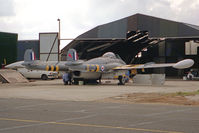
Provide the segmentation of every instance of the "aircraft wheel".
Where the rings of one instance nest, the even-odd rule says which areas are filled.
[[[125,85],[125,79],[121,74],[118,78],[119,82],[118,85]]]
[[[64,81],[64,85],[69,85],[67,84],[69,83]]]
[[[188,74],[187,77],[189,80],[193,80],[193,76],[194,78],[193,74]]]
[[[193,78],[192,74],[191,76],[190,74],[188,77],[189,80],[192,80]]]
[[[43,80],[47,80],[48,78],[46,74],[42,74],[41,79]]]
[[[79,81],[79,80],[75,78],[73,79],[74,81],[74,85],[78,85]]]

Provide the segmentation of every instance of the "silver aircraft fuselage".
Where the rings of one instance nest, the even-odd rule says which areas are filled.
[[[52,61],[48,61],[48,62],[36,60],[37,61],[27,62],[22,63],[29,69],[34,69],[50,71],[56,71],[73,72],[73,74],[75,78],[90,79],[98,79],[107,74],[113,73],[114,76],[116,73],[112,68],[124,65],[126,65],[126,63],[122,60],[114,55],[109,53],[110,54],[105,55],[101,57],[91,59],[87,61],[77,60],[79,61],[62,61],[58,62]]]

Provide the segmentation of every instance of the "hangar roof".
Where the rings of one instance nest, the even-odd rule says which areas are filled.
[[[62,50],[62,54],[67,52],[69,48],[74,48],[80,53],[79,57],[83,59],[87,59],[99,56],[103,53],[109,51],[115,52],[122,57],[128,57],[126,56],[133,52],[132,56],[134,56],[138,53],[144,48],[150,45],[150,43],[156,44],[163,38],[170,38],[193,37],[199,37],[199,26],[178,22],[140,14],[136,14],[113,22],[111,22],[106,24],[100,25],[84,33],[79,36],[64,48]],[[128,64],[130,57],[126,61]],[[125,52],[129,50],[129,52]],[[123,50],[120,49],[123,48]]]
[[[80,38],[126,38],[126,33],[129,31],[135,31],[139,30],[144,31],[148,31],[149,33],[149,37],[180,37],[195,36],[199,36],[199,26],[184,23],[178,22],[173,21],[155,17],[145,15],[141,14],[137,14],[130,16],[116,21],[101,25],[98,26],[86,32],[79,36],[77,37]]]

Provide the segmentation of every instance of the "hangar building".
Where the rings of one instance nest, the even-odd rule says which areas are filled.
[[[58,40],[57,37],[53,37],[58,34],[58,33],[40,33],[41,36],[41,34],[43,35],[42,37],[44,38],[37,40],[18,40],[18,35],[16,34],[10,33],[0,32],[0,66],[1,64],[0,68],[2,68],[2,64],[8,64],[13,63],[17,61],[21,61],[24,60],[24,54],[27,48],[28,49],[33,49],[34,53],[35,53],[36,59],[40,59],[42,57],[39,55],[44,54],[44,55],[47,54],[50,58],[53,53],[58,59],[58,52],[53,52],[56,50],[57,51],[58,51],[58,47],[55,49],[53,48],[57,46],[57,43],[55,43],[59,41],[55,41],[53,40]],[[45,50],[47,51],[43,53],[40,52]],[[54,60],[58,60],[56,59],[51,59]],[[54,50],[54,51],[49,51],[52,50]],[[48,53],[51,52],[50,54]],[[52,36],[53,34],[54,36]],[[41,43],[42,41],[42,45]]]
[[[80,59],[88,59],[100,56],[104,53],[110,51],[120,55],[123,60],[128,64],[129,63],[135,64],[139,63],[154,62],[160,63],[167,62],[176,62],[183,59],[188,58],[194,59],[195,63],[194,68],[198,68],[199,60],[198,41],[199,43],[199,26],[178,22],[173,21],[145,15],[141,14],[136,14],[113,22],[111,22],[106,24],[100,25],[86,32],[79,36],[68,45],[62,49],[62,60],[66,60],[66,54],[69,48],[73,48],[77,50]],[[162,73],[166,73],[167,76],[181,76],[184,74],[184,70],[175,70],[171,68],[152,69],[153,72]]]
[[[12,33],[0,32],[0,68],[2,68],[2,65],[6,64],[10,64],[11,63],[16,62],[17,58],[17,43],[18,35],[14,33]]]
[[[17,44],[17,61],[21,61],[24,60],[24,54],[27,49],[33,49],[34,53],[35,53],[36,59],[39,59],[39,40],[19,40]]]
[[[2,65],[13,63],[17,61],[25,60],[24,59],[24,54],[26,49],[33,49],[35,51],[36,59],[39,59],[39,41],[37,40],[28,40],[18,41],[18,34],[14,33],[0,32],[0,68],[2,68]]]

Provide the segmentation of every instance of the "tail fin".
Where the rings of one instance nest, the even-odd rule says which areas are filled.
[[[36,60],[34,51],[32,49],[28,49],[25,51],[24,58],[25,63],[26,62]]]
[[[75,49],[69,49],[68,53],[67,54],[67,61],[77,61],[78,59],[78,55]]]

